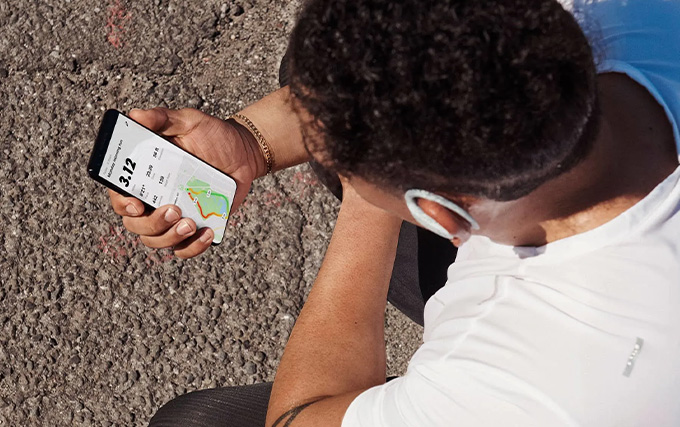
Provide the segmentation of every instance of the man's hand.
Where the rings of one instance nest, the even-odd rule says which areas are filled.
[[[257,142],[245,128],[230,121],[224,121],[193,109],[171,110],[163,108],[155,108],[151,110],[132,110],[129,115],[134,120],[165,137],[180,147],[193,154],[232,177],[237,182],[237,189],[232,207],[232,214],[244,200],[254,179],[258,176],[264,175],[266,166]],[[210,245],[214,237],[212,229],[207,228],[197,231],[195,222],[188,218],[182,218],[181,208],[173,205],[165,205],[152,212],[145,212],[142,202],[134,198],[125,197],[109,189],[111,201],[114,211],[123,217],[123,225],[132,233],[139,234],[143,243],[150,248],[163,248],[174,247],[175,254],[181,258],[191,258],[205,251]]]

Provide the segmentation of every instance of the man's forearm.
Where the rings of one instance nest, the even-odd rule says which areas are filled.
[[[240,113],[248,117],[263,135],[267,141],[274,155],[275,163],[275,170],[279,170],[309,161],[310,157],[303,144],[299,118],[293,108],[289,98],[290,93],[287,85],[245,108]]]
[[[317,279],[293,330],[278,370],[270,402],[267,425],[271,425],[279,416],[300,405],[317,399],[361,390],[383,383],[385,378],[384,315],[387,292],[396,250],[400,221],[376,208],[366,209],[343,202],[336,227],[323,264]]]

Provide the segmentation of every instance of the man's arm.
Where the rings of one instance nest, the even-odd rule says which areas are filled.
[[[401,220],[365,202],[349,186],[345,186],[343,201],[333,236],[317,279],[296,323],[278,369],[272,392],[267,418],[267,426],[339,426],[347,408],[354,398],[364,390],[385,382],[384,313]]]

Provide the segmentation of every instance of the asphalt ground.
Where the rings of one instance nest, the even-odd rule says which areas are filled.
[[[272,0],[241,1],[107,0],[99,3],[82,0],[0,0],[0,359],[0,426],[145,425],[158,407],[175,396],[197,389],[271,381],[298,312],[317,272],[334,225],[338,203],[318,182],[306,165],[258,180],[244,206],[232,217],[224,243],[187,262],[175,259],[169,251],[146,249],[135,236],[127,233],[109,205],[105,189],[88,178],[85,168],[102,112],[107,108],[194,107],[223,118],[277,88],[277,70],[298,4]],[[420,341],[422,329],[390,307],[386,321],[389,374],[400,374]]]

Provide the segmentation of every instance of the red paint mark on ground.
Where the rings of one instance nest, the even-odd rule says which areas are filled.
[[[124,227],[120,226],[110,226],[108,233],[99,237],[99,242],[97,246],[103,253],[117,260],[122,257],[130,257],[141,243],[141,242],[137,237],[133,237],[125,233]]]
[[[97,246],[104,254],[110,257],[116,262],[124,258],[129,258],[135,255],[140,249],[145,247],[138,236],[126,233],[124,226],[110,226],[108,233],[99,237],[99,242]],[[158,265],[166,263],[174,258],[173,251],[164,249],[154,249],[146,252],[145,264],[150,267],[154,267]]]
[[[296,172],[293,176],[293,183],[300,183],[312,186],[316,186],[319,185],[319,181],[315,174],[311,173]]]
[[[154,249],[147,253],[147,256],[145,260],[145,264],[150,267],[153,267],[164,264],[173,259],[174,257],[173,252],[168,249]]]
[[[263,194],[263,199],[265,207],[266,206],[271,206],[280,207],[281,205],[284,200],[282,196],[278,192],[272,191],[268,191]]]
[[[122,48],[125,44],[124,36],[127,31],[125,27],[127,23],[130,19],[131,15],[127,10],[120,0],[114,0],[109,2],[109,6],[107,8],[108,13],[106,26],[107,30],[107,41],[116,48]]]
[[[319,186],[320,182],[314,173],[310,172],[305,173],[301,172],[296,172],[292,178],[293,184],[302,186],[298,193],[299,198],[303,198],[313,191],[311,187]]]
[[[242,224],[244,217],[244,216],[240,210],[235,213],[229,216],[228,226],[237,227],[238,227]]]

